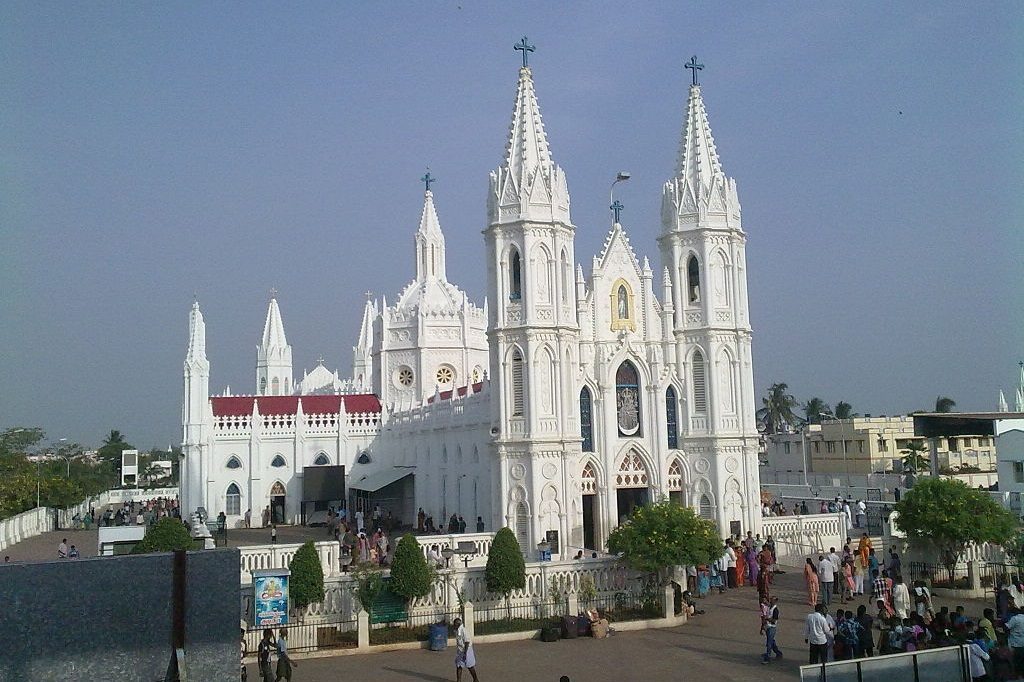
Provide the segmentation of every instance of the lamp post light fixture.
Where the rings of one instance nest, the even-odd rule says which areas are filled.
[[[631,173],[624,171],[619,171],[610,187],[610,195],[609,204],[614,204],[615,203],[613,191],[614,191],[614,187],[617,183],[626,181],[631,178]]]
[[[455,553],[451,547],[446,545],[442,550],[441,554],[445,561],[445,567],[450,569],[450,560],[454,557]]]

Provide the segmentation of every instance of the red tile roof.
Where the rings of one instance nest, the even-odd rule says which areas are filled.
[[[451,399],[453,391],[451,390],[440,392],[440,399],[445,400]],[[472,385],[474,393],[480,393],[483,389],[483,382],[478,382]],[[467,394],[467,387],[464,386],[457,389],[459,398]],[[436,396],[432,396],[428,398],[428,403],[433,403]]]
[[[257,401],[259,413],[265,415],[281,415],[297,413],[300,398],[303,412],[307,414],[335,414],[340,412],[342,399],[347,413],[378,413],[382,410],[379,400],[374,394],[353,394],[347,395],[266,396],[246,396],[214,397],[210,398],[215,416],[233,416],[251,414],[253,409],[253,400]]]

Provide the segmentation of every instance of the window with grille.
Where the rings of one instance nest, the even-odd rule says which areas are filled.
[[[593,452],[594,448],[593,444],[592,397],[589,388],[585,387],[581,390],[580,397],[580,420],[582,443],[582,451],[587,452]]]
[[[619,435],[628,437],[641,436],[641,407],[639,385],[639,375],[635,366],[628,360],[620,365],[616,373],[616,407]]]
[[[286,463],[284,459],[281,455],[276,455],[271,462],[271,466],[276,468],[285,467]]]
[[[678,426],[677,415],[678,411],[677,400],[677,396],[674,387],[670,386],[666,392],[666,420],[667,442],[669,449],[678,449]]]
[[[235,456],[231,456],[227,462],[225,466],[229,469],[238,469],[242,467],[241,461]]]
[[[693,354],[691,365],[694,405],[694,413],[707,413],[707,398],[706,371],[704,359],[700,349]]]
[[[1024,462],[1019,461],[1015,461],[1013,464],[1014,481],[1017,483],[1024,483]]]
[[[241,500],[240,489],[236,484],[233,483],[228,486],[226,494],[226,506],[225,513],[228,515],[240,515]]]
[[[519,301],[522,296],[521,259],[518,251],[513,250],[510,260],[510,300]]]
[[[522,353],[517,348],[513,353],[511,363],[512,417],[522,417],[524,414],[525,392],[524,383],[524,365]]]
[[[704,518],[709,519],[713,519],[713,506],[711,500],[707,494],[701,494],[699,502],[699,515]]]

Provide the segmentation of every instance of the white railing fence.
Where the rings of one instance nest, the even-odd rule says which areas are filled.
[[[38,507],[1,521],[0,522],[0,550],[27,539],[54,530],[54,516],[48,508]]]
[[[846,539],[847,534],[844,513],[795,516],[767,517],[762,518],[762,532],[766,538],[771,536],[775,544],[778,563],[788,566],[801,566],[807,557],[822,550],[827,550],[831,547],[841,548]]]

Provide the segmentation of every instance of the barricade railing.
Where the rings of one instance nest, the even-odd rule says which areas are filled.
[[[878,680],[888,680],[903,682],[971,682],[968,647],[963,645],[901,653],[812,665],[800,666],[800,682],[840,682]]]

